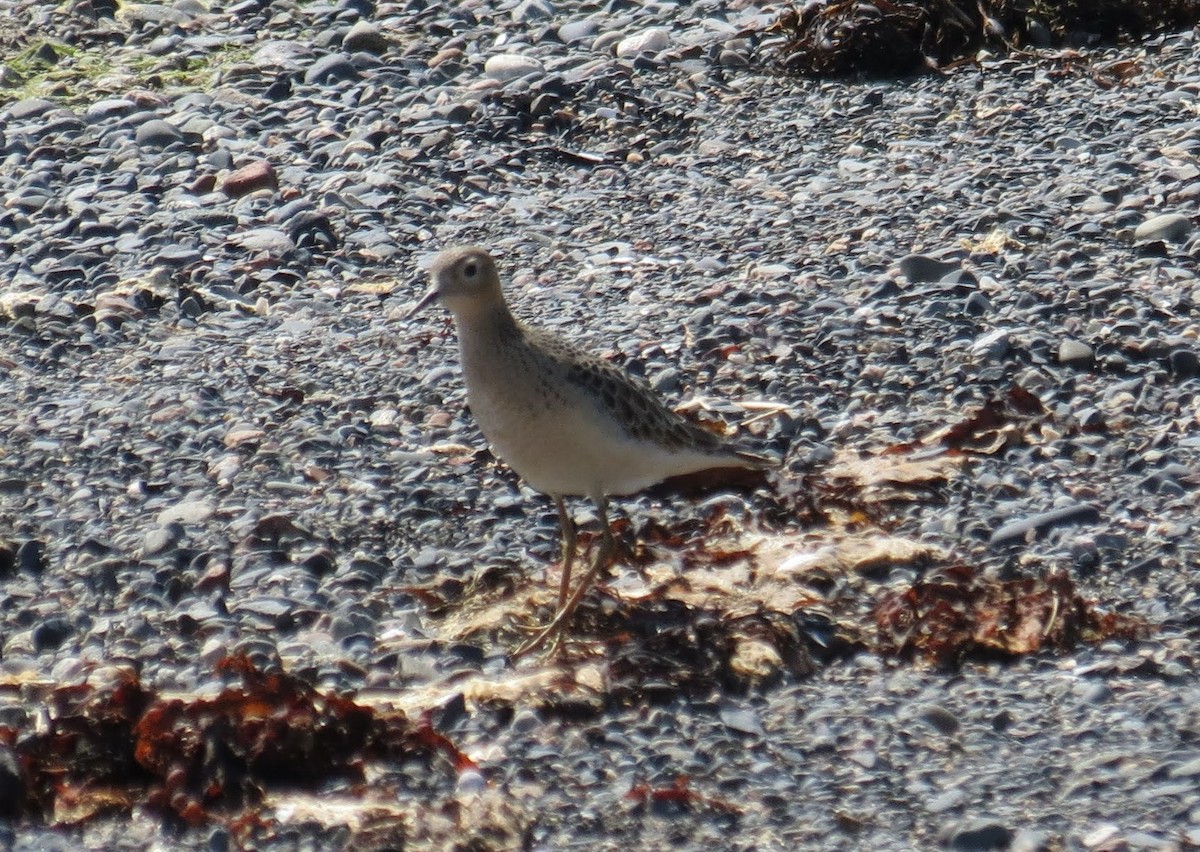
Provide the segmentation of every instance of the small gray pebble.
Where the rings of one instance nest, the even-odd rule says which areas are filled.
[[[919,713],[920,718],[936,730],[945,735],[954,735],[959,731],[961,724],[957,716],[945,708],[937,705],[930,705],[921,709]]]
[[[567,44],[586,40],[594,36],[598,28],[598,24],[589,18],[585,20],[572,21],[562,24],[557,31],[557,35],[560,40]]]
[[[719,715],[722,723],[727,727],[738,732],[753,735],[765,736],[766,732],[757,713],[750,709],[729,706],[721,709]]]
[[[1057,355],[1059,363],[1069,366],[1081,368],[1091,367],[1094,363],[1094,351],[1092,347],[1080,341],[1069,339],[1065,339],[1060,342]]]
[[[381,33],[377,27],[367,21],[361,20],[353,24],[343,39],[342,46],[344,50],[351,52],[363,51],[372,54],[384,54],[390,46],[390,42],[386,36]]]
[[[324,85],[343,80],[356,78],[359,73],[347,56],[339,53],[332,53],[318,59],[309,66],[304,75],[304,83],[311,85]]]
[[[982,819],[973,819],[955,825],[942,833],[947,848],[964,852],[990,852],[990,850],[1005,850],[1009,848],[1013,835],[1013,830],[1000,820]]]
[[[21,571],[32,574],[41,574],[45,567],[44,552],[44,546],[41,541],[33,539],[24,542],[17,548],[16,559]]]
[[[961,264],[956,261],[947,261],[920,254],[910,254],[899,261],[898,265],[900,273],[912,283],[933,283],[941,280],[948,275],[961,269]]]
[[[183,139],[183,134],[174,126],[164,120],[155,118],[141,123],[135,132],[135,140],[138,145],[145,147],[163,147]]]
[[[1056,527],[1079,524],[1094,523],[1100,520],[1099,510],[1094,506],[1087,504],[1072,504],[1005,524],[996,530],[989,539],[990,547],[998,547],[1023,541],[1030,534],[1041,534]]]

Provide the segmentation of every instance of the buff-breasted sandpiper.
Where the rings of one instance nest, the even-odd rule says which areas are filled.
[[[535,650],[559,634],[599,572],[608,564],[616,548],[607,517],[608,496],[632,494],[669,477],[717,468],[769,466],[772,461],[735,445],[684,418],[664,405],[651,389],[615,365],[582,350],[558,336],[520,321],[508,309],[494,259],[485,249],[468,245],[442,251],[431,264],[429,289],[409,313],[410,317],[436,300],[453,312],[470,411],[497,456],[523,477],[530,486],[553,497],[561,524],[563,558],[557,610],[552,620],[515,652],[517,656]],[[576,553],[576,527],[564,504],[565,496],[587,496],[594,501],[601,526],[601,540],[594,560],[573,593],[570,589],[571,569]]]

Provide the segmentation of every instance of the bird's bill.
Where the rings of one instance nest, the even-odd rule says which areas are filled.
[[[405,317],[406,319],[411,318],[420,312],[432,302],[437,300],[439,293],[435,287],[430,287],[413,308],[409,310]]]

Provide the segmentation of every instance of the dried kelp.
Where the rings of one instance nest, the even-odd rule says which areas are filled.
[[[863,74],[871,76],[903,75],[925,68],[945,68],[985,47],[1002,50],[1061,45],[1076,46],[1190,27],[1200,21],[1200,0],[1097,0],[992,0],[841,0],[814,2],[784,10],[768,31],[762,48],[770,61],[791,72],[816,76]]]

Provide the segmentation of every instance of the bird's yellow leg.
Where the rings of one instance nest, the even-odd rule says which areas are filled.
[[[615,550],[615,542],[607,519],[607,501],[597,499],[597,507],[602,527],[602,535],[599,549],[594,560],[574,591],[562,603],[551,622],[517,649],[512,655],[513,659],[518,659],[543,647],[547,642],[551,642],[551,649],[559,648],[563,631],[585,594],[594,583],[600,572],[608,565]]]
[[[577,533],[575,524],[568,512],[563,498],[557,495],[554,497],[560,524],[561,549],[562,549],[559,592],[555,613],[561,611],[568,599],[571,574],[577,551]],[[544,622],[538,623],[532,618],[518,620],[517,625],[521,630],[535,633],[541,631],[548,625]]]
[[[559,611],[564,607],[569,591],[569,582],[577,545],[575,523],[568,513],[562,497],[556,495],[555,500],[560,523],[562,546],[561,576],[557,610]]]

